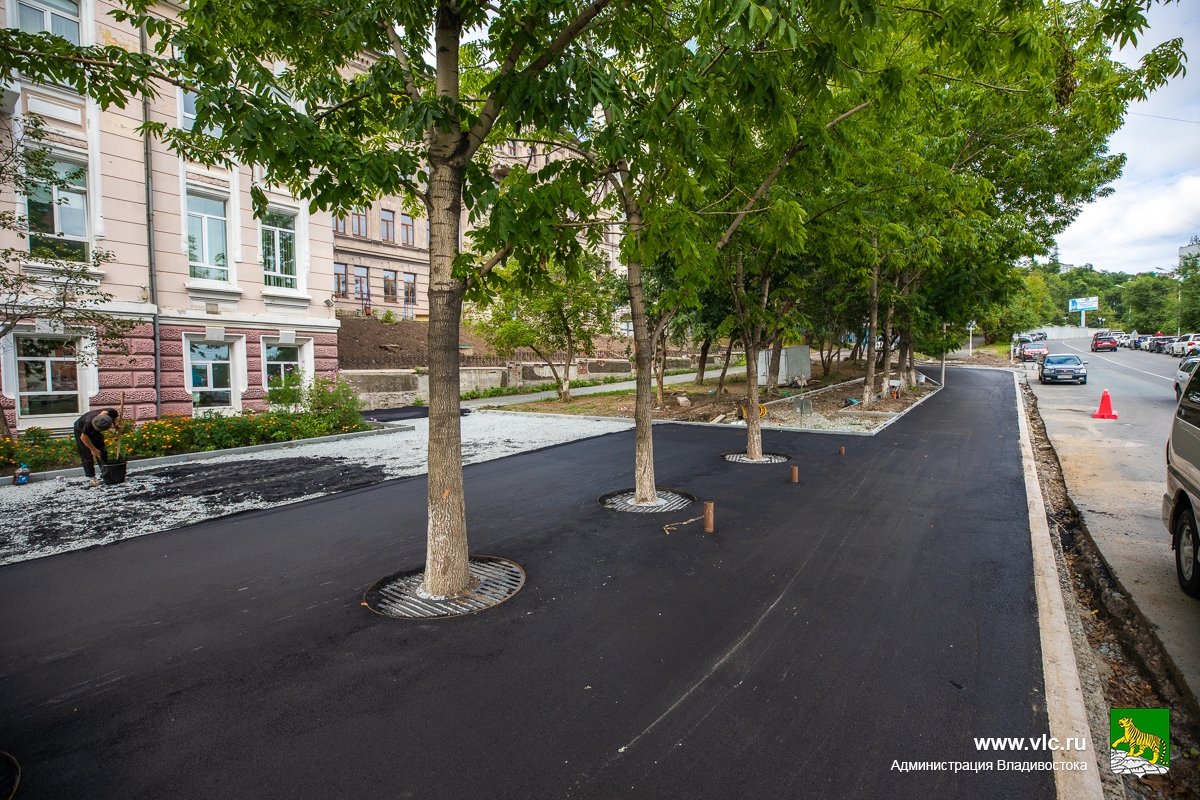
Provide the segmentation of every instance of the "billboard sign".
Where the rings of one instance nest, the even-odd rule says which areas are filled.
[[[1086,297],[1082,298],[1069,299],[1069,312],[1076,312],[1094,310],[1098,310],[1098,297]]]

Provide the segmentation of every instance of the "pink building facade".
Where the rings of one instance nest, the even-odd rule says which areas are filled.
[[[161,414],[223,414],[267,408],[265,386],[270,377],[297,371],[305,377],[337,371],[337,306],[346,304],[334,267],[351,259],[335,256],[334,219],[263,183],[253,167],[208,167],[186,161],[136,130],[144,118],[190,129],[194,107],[185,93],[164,86],[156,100],[105,110],[68,89],[37,84],[12,75],[0,87],[0,123],[18,131],[28,114],[42,118],[50,134],[44,144],[66,171],[81,174],[75,184],[50,198],[15,196],[8,187],[0,195],[0,208],[30,219],[40,232],[71,244],[85,261],[94,250],[109,253],[97,274],[101,290],[113,295],[104,312],[138,322],[122,352],[81,359],[77,350],[87,347],[38,320],[28,320],[0,342],[0,407],[13,431],[37,427],[63,432],[87,409],[119,405],[123,393],[128,415],[141,422]],[[39,27],[87,44],[115,45],[138,51],[138,32],[108,16],[115,6],[103,0],[14,0],[7,5],[4,24],[32,31]],[[249,193],[256,184],[268,194],[269,211],[262,219],[254,217]],[[426,282],[417,246],[399,273],[419,274],[422,306]],[[26,239],[2,231],[0,247],[29,247]],[[386,264],[379,262],[373,271],[382,279]]]

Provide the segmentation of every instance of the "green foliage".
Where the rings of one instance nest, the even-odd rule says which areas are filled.
[[[196,417],[170,415],[135,426],[129,420],[123,423],[122,449],[124,457],[136,459],[288,441],[371,429],[360,415],[361,404],[352,386],[342,379],[318,377],[302,391],[301,410],[257,412],[247,410],[239,414],[226,415],[210,414]],[[6,438],[0,441],[0,468],[25,463],[34,471],[71,467],[80,464],[73,437],[54,439],[46,429],[30,428],[16,441]],[[106,435],[109,452],[115,454],[116,430],[110,430]]]
[[[560,375],[551,358],[553,353],[566,353],[568,369],[575,353],[588,353],[593,350],[596,337],[613,334],[615,315],[621,293],[621,283],[595,255],[588,254],[573,264],[549,263],[534,285],[526,282],[532,279],[501,270],[494,285],[497,293],[488,304],[473,315],[472,327],[499,356],[507,356],[522,348],[530,348],[542,356],[555,374],[557,391],[564,393],[565,373]]]
[[[287,370],[278,376],[270,376],[268,380],[268,399],[272,406],[295,407],[302,402],[304,387],[303,375],[297,370]]]
[[[394,324],[397,320],[395,313],[390,309],[386,309],[379,320],[386,324]]]

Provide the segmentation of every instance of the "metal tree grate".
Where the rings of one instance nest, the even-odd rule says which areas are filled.
[[[750,459],[743,451],[731,451],[722,454],[723,458],[730,462],[746,464],[773,464],[782,463],[791,460],[790,456],[784,454],[768,453],[763,453],[761,459]]]
[[[621,491],[602,496],[599,500],[600,504],[609,509],[617,511],[635,513],[657,513],[677,511],[686,507],[697,500],[694,496],[682,491],[659,487],[656,491],[659,502],[654,504],[635,504],[635,490],[631,489]]]
[[[429,599],[418,594],[424,575],[423,570],[400,573],[384,578],[368,589],[364,597],[364,604],[380,615],[404,619],[438,619],[475,613],[500,604],[511,598],[523,587],[526,577],[523,569],[513,562],[493,556],[471,556],[469,560],[469,573],[480,582],[473,591],[464,595],[446,599]]]

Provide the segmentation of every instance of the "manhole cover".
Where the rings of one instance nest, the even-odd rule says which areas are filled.
[[[696,501],[695,497],[688,493],[659,486],[656,490],[658,502],[653,504],[635,504],[635,489],[629,489],[604,495],[599,500],[600,504],[606,508],[618,511],[636,513],[650,513],[673,512],[686,507]]]
[[[763,453],[762,458],[757,460],[748,458],[744,451],[729,451],[722,454],[723,458],[730,462],[748,464],[771,464],[782,463],[791,460],[790,456],[784,454],[768,453]]]
[[[469,571],[480,582],[474,591],[462,596],[443,600],[428,599],[417,593],[423,579],[423,569],[399,573],[383,578],[367,590],[364,596],[364,604],[377,613],[389,617],[405,619],[437,619],[475,613],[497,605],[509,599],[523,587],[526,577],[523,569],[517,564],[506,559],[490,556],[470,556]]]

